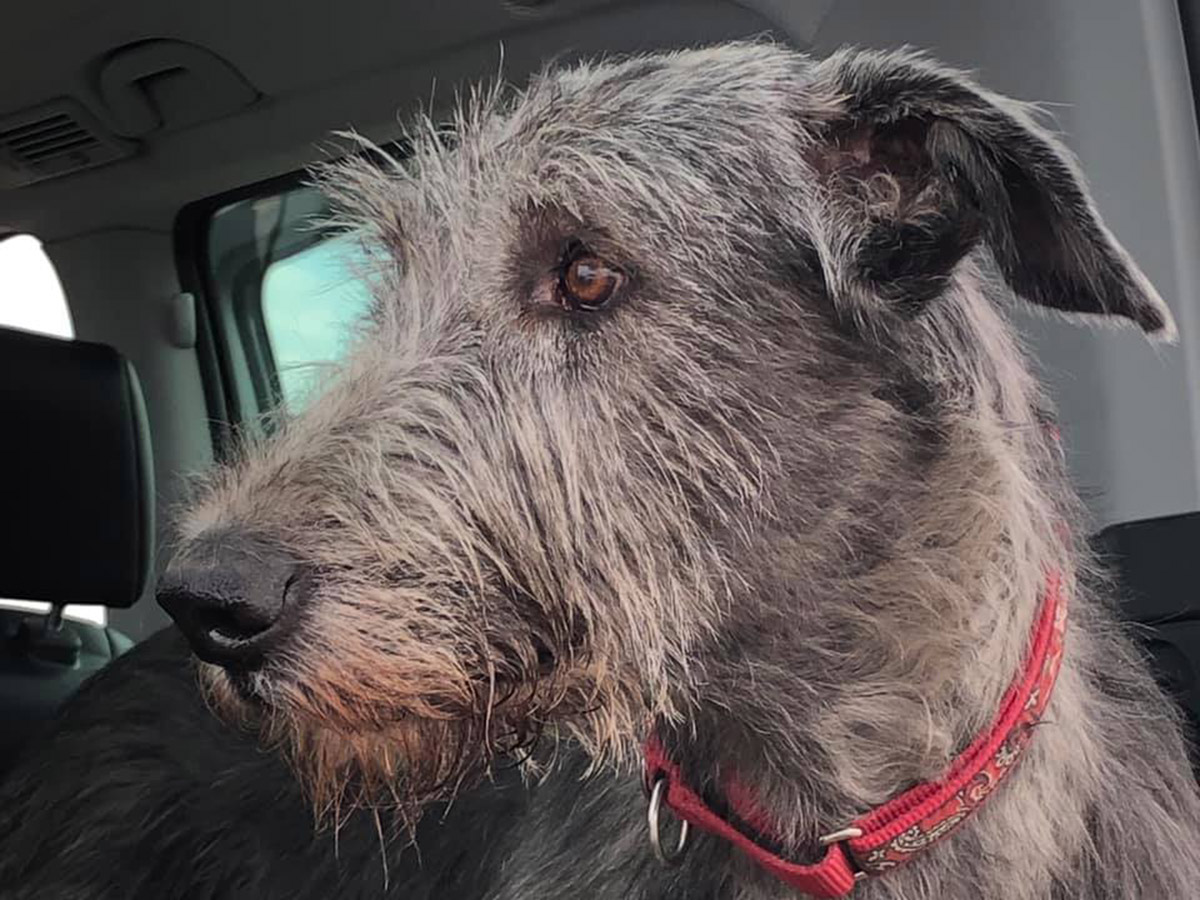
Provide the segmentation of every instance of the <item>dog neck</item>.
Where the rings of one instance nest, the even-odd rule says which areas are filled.
[[[718,789],[732,771],[741,783],[749,784],[780,845],[815,859],[818,838],[856,821],[919,785],[943,780],[971,745],[993,734],[1012,689],[1031,665],[1040,668],[1043,658],[1032,655],[1042,621],[1062,607],[1074,583],[1066,528],[1046,510],[1056,507],[1035,482],[1011,485],[1011,472],[1035,472],[1059,464],[1056,434],[1030,413],[1030,427],[1003,445],[981,432],[950,443],[961,450],[938,461],[941,476],[927,482],[945,486],[964,476],[979,485],[992,472],[991,492],[951,491],[980,508],[948,516],[940,493],[926,492],[923,515],[906,522],[893,548],[874,564],[858,568],[841,560],[827,579],[812,578],[809,585],[840,591],[839,603],[815,594],[806,598],[808,610],[798,615],[794,596],[784,616],[754,625],[751,638],[761,645],[715,677],[727,688],[722,704],[700,707],[683,732],[665,738],[666,756],[685,771],[700,772],[698,785]],[[909,529],[928,536],[933,530],[922,520],[971,521],[971,527],[924,548],[907,546]],[[990,455],[1025,455],[1020,467]],[[1012,495],[1001,503],[995,495],[1008,489]]]
[[[660,859],[670,863],[672,855],[662,848],[660,820],[664,806],[683,822],[723,838],[774,878],[815,897],[838,898],[847,896],[864,879],[884,876],[905,865],[962,826],[1012,773],[1027,748],[1050,700],[1062,659],[1067,610],[1059,573],[1050,571],[1023,668],[1008,688],[992,725],[951,762],[940,780],[917,784],[845,826],[819,836],[820,859],[804,863],[788,857],[775,837],[779,830],[765,814],[753,791],[732,772],[707,790],[693,787],[657,733],[646,742],[645,754],[651,843]],[[686,848],[687,831],[682,831],[678,853]]]

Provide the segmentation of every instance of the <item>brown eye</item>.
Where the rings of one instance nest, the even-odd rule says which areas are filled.
[[[604,307],[625,281],[625,274],[604,260],[580,248],[564,260],[559,279],[559,295],[561,304],[568,309],[580,311],[594,311]]]

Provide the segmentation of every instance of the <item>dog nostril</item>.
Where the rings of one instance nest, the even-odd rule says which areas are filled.
[[[299,576],[294,572],[286,580],[277,606],[274,602],[275,598],[269,598],[265,604],[235,600],[209,608],[199,608],[196,613],[200,626],[227,640],[236,641],[251,640],[268,631],[278,624],[286,612],[290,597],[293,605],[297,599]]]
[[[245,640],[254,638],[271,628],[276,622],[277,618],[250,604],[239,602],[233,602],[228,604],[207,608],[201,607],[196,610],[194,617],[199,628],[216,634],[228,640]]]

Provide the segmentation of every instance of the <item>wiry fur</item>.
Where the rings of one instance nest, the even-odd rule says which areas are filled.
[[[528,792],[484,848],[465,847],[456,865],[476,868],[467,897],[788,897],[791,893],[709,838],[677,873],[656,869],[646,847],[636,769],[640,742],[655,729],[699,785],[732,768],[757,789],[791,854],[812,855],[814,840],[920,780],[934,777],[992,718],[1021,661],[1048,571],[1062,573],[1072,608],[1065,660],[1046,718],[1014,776],[963,829],[904,869],[859,885],[857,898],[1183,899],[1200,885],[1200,805],[1175,716],[1095,585],[1042,397],[1002,312],[1010,294],[1067,311],[1124,316],[1150,331],[1170,331],[1168,311],[1097,218],[1071,160],[1028,112],[913,54],[845,52],[820,63],[773,44],[742,44],[549,71],[523,91],[489,90],[465,102],[450,143],[430,126],[414,135],[412,157],[384,165],[350,162],[329,173],[329,190],[376,260],[376,306],[349,360],[304,413],[213,477],[183,523],[182,565],[219,557],[221,544],[248,536],[286,550],[314,573],[299,633],[253,677],[254,705],[238,700],[222,670],[204,666],[201,678],[220,709],[282,744],[320,813],[353,830],[364,805],[428,834],[430,804],[488,795],[488,767],[530,755]],[[552,304],[553,272],[572,239],[622,267],[629,279],[619,303],[596,314],[568,314]],[[51,895],[64,870],[6,848],[0,885],[29,884]],[[47,795],[27,787],[37,762],[15,776],[0,810],[0,835]],[[447,872],[407,870],[393,882],[418,897]],[[238,792],[224,781],[213,786],[235,810]],[[153,840],[139,824],[125,840]]]

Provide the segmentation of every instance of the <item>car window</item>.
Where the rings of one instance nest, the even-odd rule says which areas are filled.
[[[0,326],[17,328],[63,338],[74,338],[74,330],[67,302],[56,272],[38,239],[31,235],[19,235],[0,240]]]
[[[56,272],[40,241],[32,235],[16,235],[0,241],[0,326],[16,328],[66,339],[74,338],[74,329],[67,300]],[[102,624],[106,622],[106,609],[101,606],[66,606],[65,615]],[[14,599],[0,599],[0,606],[49,611],[50,604]]]
[[[250,197],[218,208],[209,221],[206,249],[209,300],[213,303],[224,341],[237,341],[244,367],[231,372],[239,391],[250,390],[260,413],[282,405],[290,413],[303,409],[326,373],[344,358],[358,324],[369,309],[372,300],[364,254],[354,234],[322,225],[329,212],[324,197],[313,187],[304,185]]]
[[[337,235],[269,265],[262,278],[261,299],[263,321],[272,352],[283,401],[289,410],[302,409],[325,371],[344,357],[356,328],[371,304],[371,290],[364,274],[365,262],[353,235]]]

